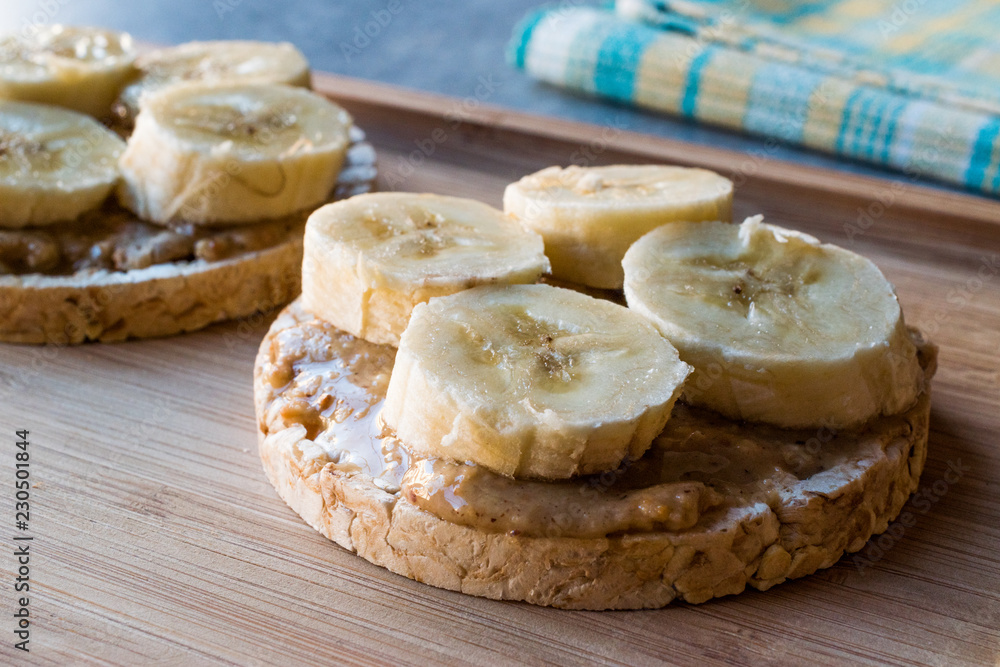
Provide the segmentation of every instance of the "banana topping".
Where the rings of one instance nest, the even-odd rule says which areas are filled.
[[[98,117],[110,116],[112,104],[134,71],[135,54],[130,35],[102,29],[68,27],[56,25],[37,31],[29,37],[11,35],[0,38],[0,99],[27,101],[60,106]]]
[[[118,181],[119,173],[117,161],[125,146],[116,135],[88,116],[57,107],[19,102],[0,101],[0,227],[15,228],[73,220],[83,213],[98,206],[108,195]]]
[[[418,454],[477,464],[506,476],[553,479],[616,469],[624,460],[639,458],[663,427],[690,368],[678,358],[677,351],[643,318],[618,305],[547,285],[482,286],[417,306],[402,336],[382,415],[386,424],[395,429],[399,438]]]
[[[555,278],[602,289],[621,289],[623,281],[621,262],[628,247],[645,233],[661,225],[677,221],[731,220],[732,182],[711,171],[670,166],[617,165],[602,167],[549,167],[508,186],[504,194],[504,210],[543,236]]]
[[[191,84],[174,86],[148,97],[121,161],[123,182],[118,195],[122,203],[140,216],[161,223],[181,221],[197,224],[229,224],[277,218],[327,201],[343,163],[352,120],[344,110],[311,91],[280,85],[223,85]]]
[[[307,308],[343,330],[376,343],[397,344],[414,306],[431,298],[451,294],[484,283],[534,283],[549,267],[539,235],[526,231],[496,209],[476,201],[458,198],[404,193],[379,193],[358,196],[314,211],[306,227],[303,272],[303,299]]]
[[[142,75],[121,92],[117,114],[132,123],[139,111],[143,96],[179,83],[200,82],[234,84],[283,84],[307,88],[311,85],[308,63],[304,55],[290,43],[227,40],[223,41],[191,42],[172,47],[154,50],[137,57],[136,64]]]
[[[718,411],[729,418],[767,422],[784,427],[828,427],[838,429],[856,425],[878,415],[898,413],[912,404],[920,391],[922,374],[892,286],[873,263],[858,255],[797,232],[766,224],[757,215],[738,226],[721,223],[675,223],[650,232],[631,247],[623,260],[628,307],[649,318],[695,370],[685,390],[685,401]]]

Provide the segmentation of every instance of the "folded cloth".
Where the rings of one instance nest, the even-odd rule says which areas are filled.
[[[1000,7],[991,0],[742,0],[619,0],[615,11],[561,4],[536,11],[520,23],[510,47],[510,61],[543,81],[637,105],[742,130],[958,184],[1000,195]]]

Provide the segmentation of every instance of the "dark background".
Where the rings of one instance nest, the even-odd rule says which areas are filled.
[[[0,0],[0,32],[19,31],[26,25],[56,23],[103,26],[129,32],[138,40],[167,44],[193,40],[239,38],[294,42],[306,55],[315,69],[459,97],[471,96],[484,79],[494,90],[484,102],[494,105],[658,135],[744,152],[765,150],[764,140],[701,126],[568,93],[534,81],[506,63],[504,53],[517,21],[546,0],[354,0],[347,2],[296,0],[280,2],[261,0],[162,0],[129,2],[104,0]],[[766,151],[766,156],[859,173],[886,175],[902,180],[900,176],[864,165],[848,162],[791,147],[771,145]],[[576,4],[601,4],[586,0],[562,0]],[[360,37],[370,22],[368,44]]]

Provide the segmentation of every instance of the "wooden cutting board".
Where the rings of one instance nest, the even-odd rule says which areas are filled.
[[[0,345],[0,468],[4,531],[0,661],[11,664],[368,664],[508,663],[713,664],[1000,664],[1000,202],[769,161],[766,154],[751,156],[484,107],[477,101],[440,98],[349,79],[319,75],[316,86],[349,109],[379,150],[382,188],[470,196],[498,206],[506,183],[549,164],[663,161],[714,168],[737,180],[736,215],[763,213],[772,221],[809,232],[873,258],[896,285],[909,322],[925,329],[941,347],[940,368],[934,381],[930,452],[919,501],[910,500],[916,523],[868,547],[861,562],[850,557],[812,577],[699,605],[638,612],[572,612],[474,598],[421,585],[373,566],[320,537],[283,504],[266,480],[258,459],[250,389],[254,352],[273,315],[258,316],[169,339],[65,348]],[[14,534],[31,536],[31,654],[14,650]],[[31,501],[30,532],[14,530],[15,430],[30,430]]]

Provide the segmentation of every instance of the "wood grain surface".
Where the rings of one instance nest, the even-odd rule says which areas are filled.
[[[251,392],[253,355],[272,315],[258,316],[175,338],[67,348],[0,345],[0,496],[2,509],[0,663],[45,665],[352,664],[887,664],[910,665],[1000,665],[1000,202],[785,164],[645,136],[486,108],[476,101],[438,98],[358,81],[320,76],[316,86],[350,109],[379,151],[382,188],[471,196],[498,206],[505,183],[548,164],[664,161],[715,168],[737,180],[736,215],[762,212],[773,222],[807,231],[873,258],[896,285],[909,323],[922,327],[941,347],[940,368],[934,381],[930,452],[919,499],[907,505],[915,520],[827,571],[762,592],[752,591],[700,605],[636,612],[570,612],[474,598],[432,588],[389,573],[324,540],[282,503],[263,475],[257,455]],[[31,653],[14,651],[14,430],[31,430]]]

